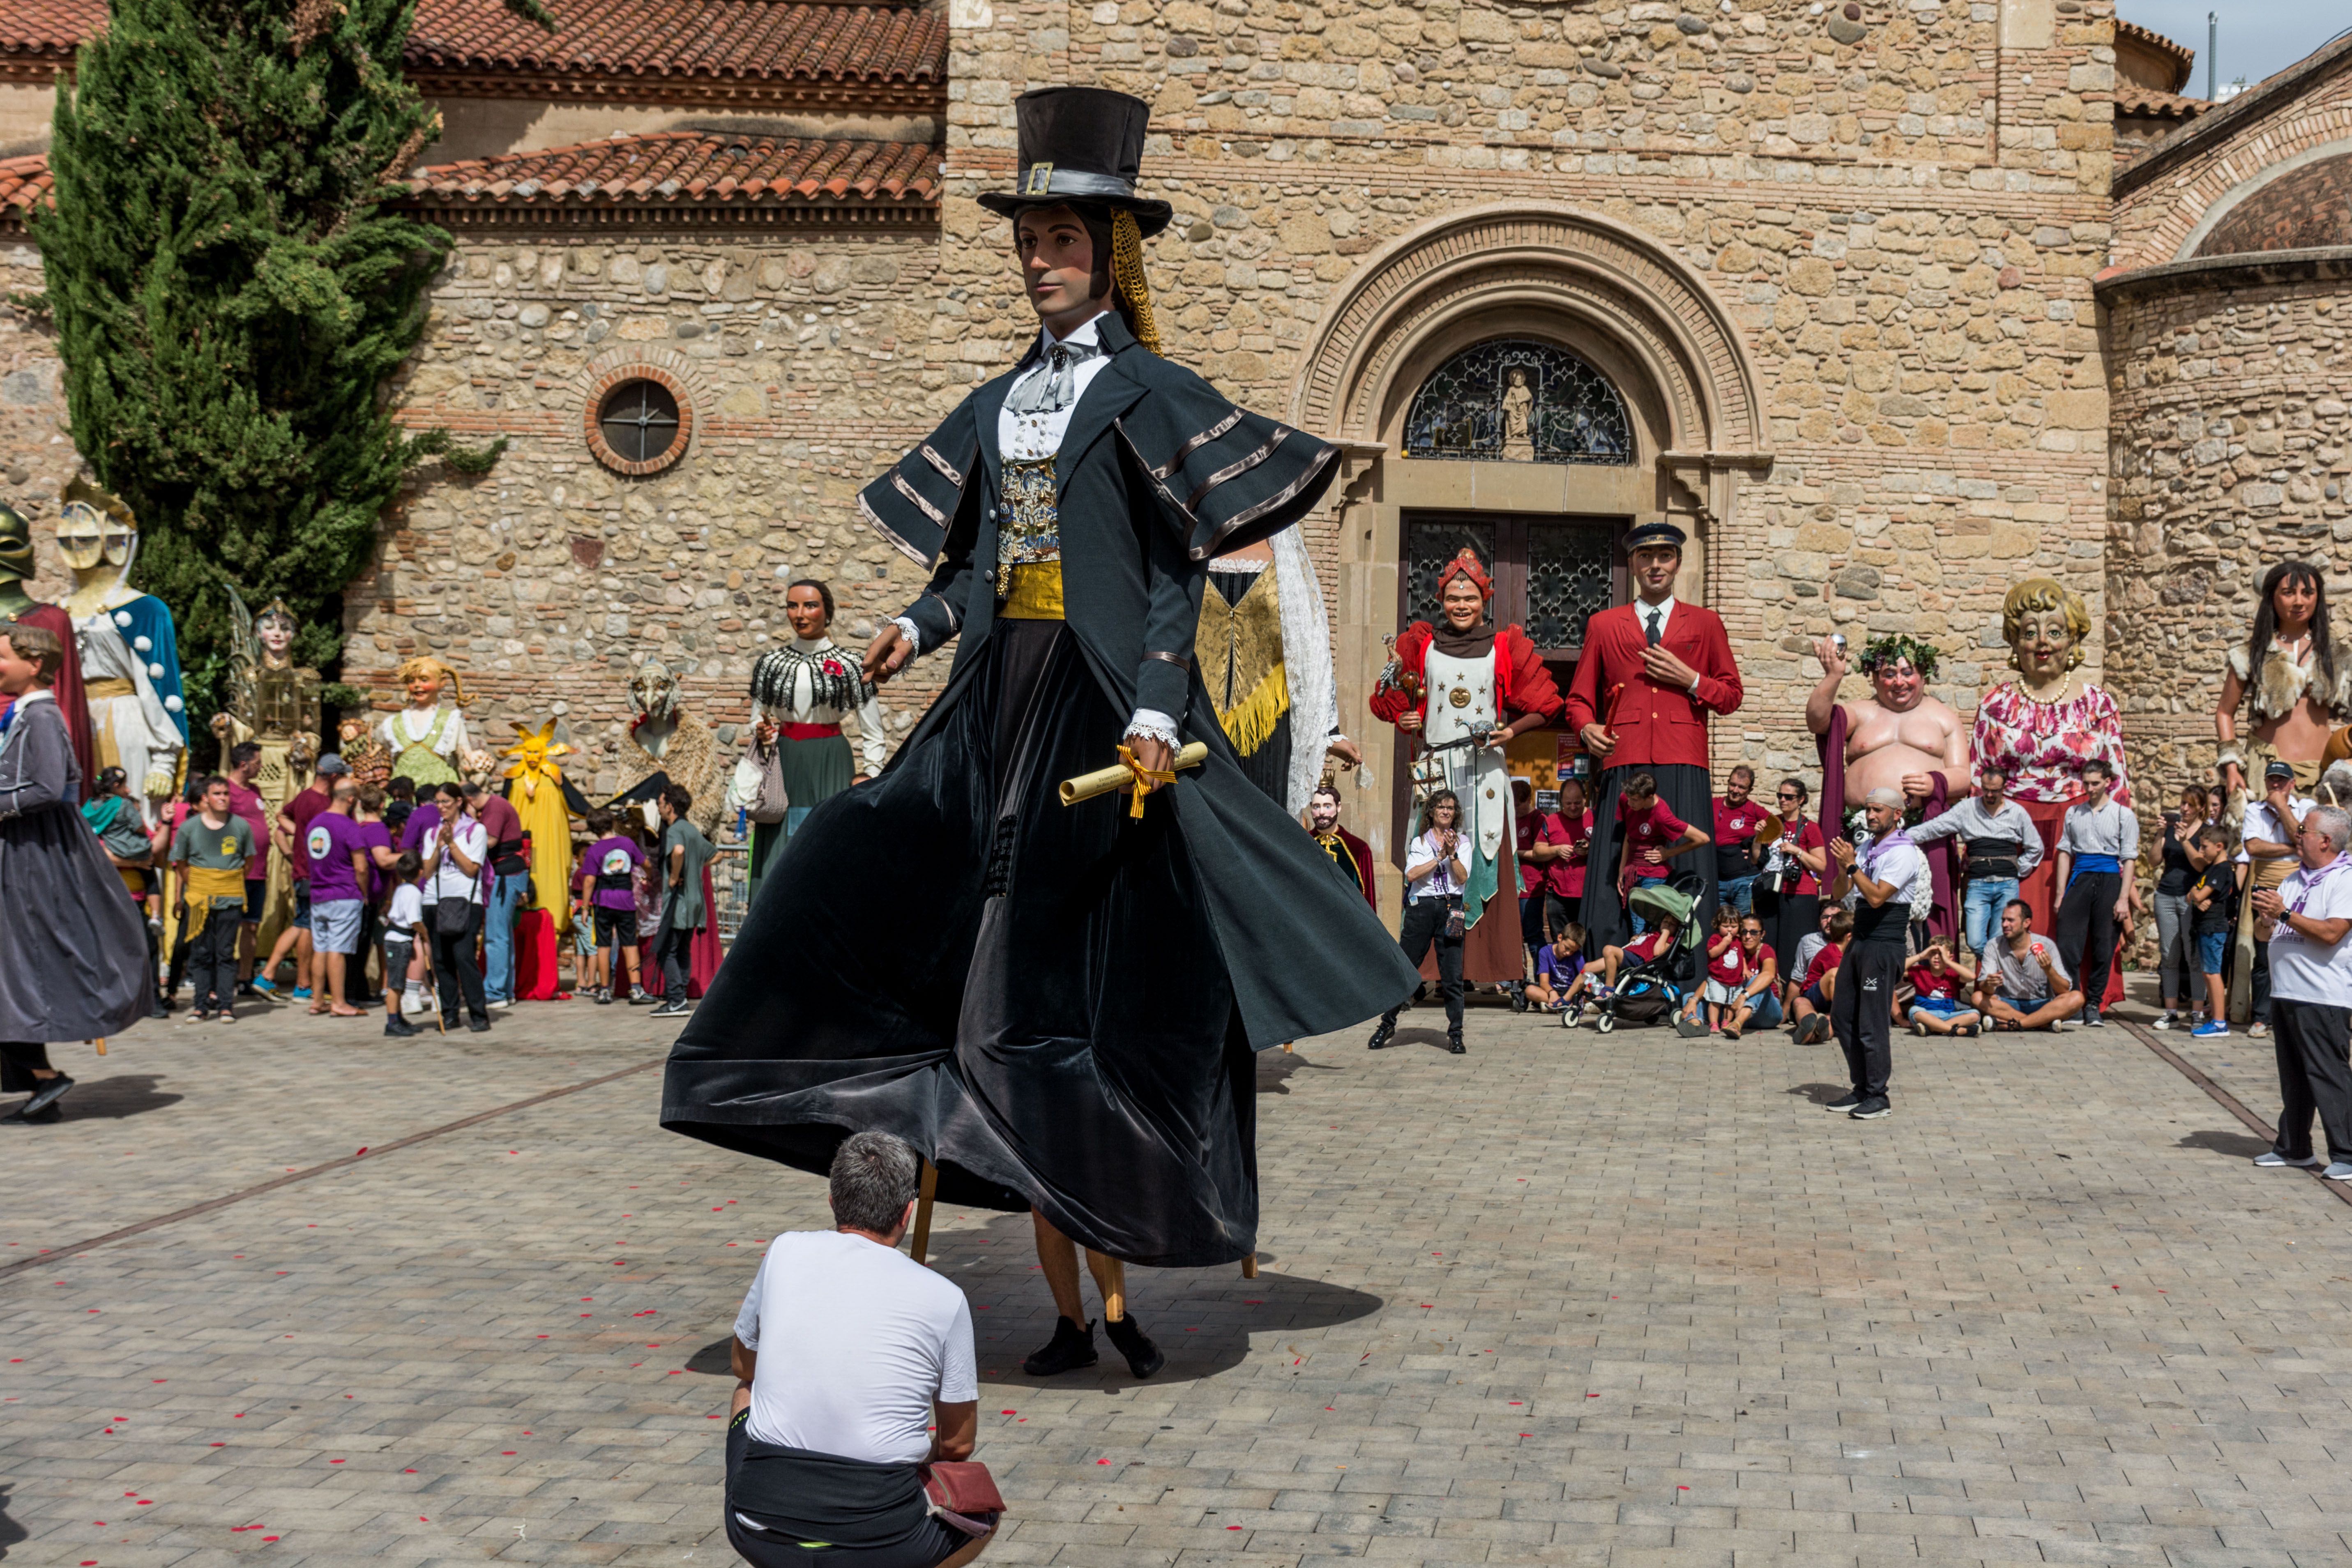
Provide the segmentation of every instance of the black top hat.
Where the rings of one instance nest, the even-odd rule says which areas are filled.
[[[1139,233],[1148,237],[1166,227],[1173,212],[1168,202],[1138,197],[1136,184],[1149,113],[1149,104],[1127,94],[1097,88],[1063,87],[1032,90],[1014,100],[1018,132],[1019,172],[1014,191],[984,193],[978,199],[986,208],[1011,216],[1023,209],[1081,200],[1133,213]]]
[[[1687,543],[1687,534],[1679,527],[1663,521],[1654,521],[1640,524],[1629,531],[1624,539],[1624,547],[1629,553],[1639,549],[1663,547],[1683,548]]]

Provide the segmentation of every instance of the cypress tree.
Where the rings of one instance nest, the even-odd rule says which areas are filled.
[[[377,521],[412,467],[435,455],[462,472],[486,471],[502,446],[466,452],[442,429],[406,433],[392,420],[384,386],[424,331],[427,289],[453,242],[446,232],[387,206],[406,193],[401,178],[438,131],[438,116],[400,73],[414,0],[113,0],[105,30],[82,46],[71,81],[58,84],[51,153],[56,204],[33,222],[60,350],[72,438],[99,481],[133,508],[142,533],[132,582],[173,607],[198,734],[218,690],[230,644],[226,581],[257,605],[281,595],[304,625],[296,656],[333,676],[341,649],[341,591],[367,562]],[[534,0],[509,2],[543,23]]]

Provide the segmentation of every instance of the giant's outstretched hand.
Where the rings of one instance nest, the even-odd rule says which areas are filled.
[[[898,672],[911,658],[915,650],[899,626],[894,623],[885,626],[870,642],[862,660],[865,679],[878,686]]]

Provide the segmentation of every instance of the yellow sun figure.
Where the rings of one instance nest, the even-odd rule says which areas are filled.
[[[557,720],[551,719],[536,730],[520,721],[512,721],[518,741],[501,754],[512,761],[502,775],[509,782],[506,793],[530,838],[532,872],[532,899],[525,908],[547,910],[560,935],[567,933],[571,924],[569,889],[572,868],[570,796],[574,795],[555,759],[571,754],[573,749],[554,738]]]

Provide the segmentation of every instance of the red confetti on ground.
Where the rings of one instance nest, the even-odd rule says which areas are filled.
[[[412,1468],[404,1469],[403,1473],[407,1474],[415,1474],[418,1473],[415,1469]]]
[[[236,1413],[232,1417],[240,1419],[245,1417],[246,1413]]]
[[[213,1442],[209,1446],[216,1447],[227,1446],[223,1442]]]
[[[331,1464],[341,1464],[346,1462],[341,1458],[334,1458],[328,1461]]]
[[[280,1537],[274,1535],[270,1535],[262,1537],[265,1543],[275,1542],[278,1541]]]
[[[1106,1466],[1109,1464],[1109,1460],[1106,1458],[1097,1459],[1097,1464]]]
[[[1016,1410],[1008,1408],[1001,1411],[1001,1414],[1006,1415],[1012,1415],[1016,1414]]]
[[[362,1156],[369,1152],[369,1146],[362,1146],[356,1151],[354,1157]]]
[[[509,1450],[501,1452],[501,1457],[515,1457],[516,1451]]]

